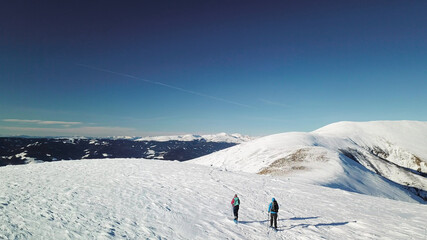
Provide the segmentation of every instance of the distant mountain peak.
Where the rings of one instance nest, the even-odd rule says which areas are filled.
[[[156,141],[160,142],[171,141],[188,141],[203,140],[207,142],[220,142],[237,143],[241,143],[250,141],[254,139],[254,138],[247,136],[239,134],[240,133],[229,134],[222,132],[222,133],[206,135],[188,134],[184,135],[164,136],[156,136],[144,137],[134,140],[137,141]]]

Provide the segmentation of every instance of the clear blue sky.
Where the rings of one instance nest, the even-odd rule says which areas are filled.
[[[330,123],[342,121],[399,120],[427,120],[427,1],[163,1],[5,1],[0,6],[0,135],[80,135],[95,136],[132,135],[136,136],[193,133],[199,134],[225,132],[259,136],[290,131],[311,131]]]

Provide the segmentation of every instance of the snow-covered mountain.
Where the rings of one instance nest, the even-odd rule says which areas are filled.
[[[136,139],[136,141],[156,141],[160,142],[171,141],[193,141],[198,140],[196,141],[217,142],[221,142],[234,143],[238,144],[244,142],[250,141],[254,139],[254,138],[244,135],[239,134],[237,133],[233,134],[221,133],[217,133],[219,134],[203,135],[189,135],[165,136],[144,137],[142,138]]]
[[[411,121],[375,121],[373,122],[340,122],[329,125],[309,133],[293,132],[273,135],[261,138],[248,142],[193,160],[194,163],[218,167],[226,170],[284,176],[294,178],[298,178],[304,181],[366,194],[408,201],[420,201],[419,196],[427,200],[427,122]]]
[[[198,159],[184,162],[137,159],[100,159],[76,161],[59,161],[0,168],[0,239],[236,239],[419,239],[427,239],[427,205],[420,198],[425,191],[425,152],[427,127],[425,122],[398,121],[400,122],[335,123],[309,133],[285,133],[264,137],[229,148]],[[277,232],[268,228],[267,207],[272,197],[277,199],[280,206]],[[238,224],[233,224],[230,200],[237,192],[241,201]],[[413,185],[412,192],[405,186],[405,181]]]
[[[427,205],[390,200],[299,182],[292,179],[248,173],[238,173],[185,162],[143,160],[139,159],[99,159],[101,160],[64,161],[16,166],[0,167],[0,239],[174,239],[299,239],[327,239],[331,240],[354,239],[368,240],[377,239],[426,239]],[[276,198],[280,206],[277,232],[268,228],[267,207],[272,197]],[[239,195],[241,202],[238,224],[233,223],[230,202],[235,193]]]

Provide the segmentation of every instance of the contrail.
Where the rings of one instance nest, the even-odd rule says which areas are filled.
[[[251,106],[244,104],[225,99],[205,94],[186,89],[167,84],[161,82],[148,80],[135,76],[123,73],[113,71],[106,69],[91,66],[83,64],[76,64],[76,65],[94,70],[105,72],[117,75],[134,79],[143,81],[149,83],[173,89],[191,94],[203,97],[208,98],[227,103],[239,106],[248,108],[252,108]]]

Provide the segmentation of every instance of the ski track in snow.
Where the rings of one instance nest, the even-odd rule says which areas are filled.
[[[187,163],[132,159],[122,159],[67,161],[19,166],[0,167],[0,239],[268,239],[427,239],[426,233],[427,205],[403,202],[369,196],[303,183],[292,182],[285,178],[278,178],[247,173],[228,172],[215,168]],[[272,197],[276,198],[280,206],[277,232],[269,228],[267,208]],[[230,202],[235,193],[239,195],[241,202],[238,224],[234,224]]]

